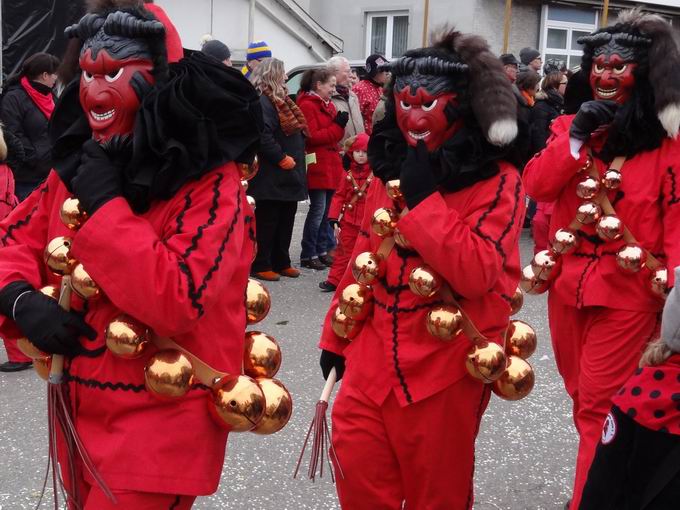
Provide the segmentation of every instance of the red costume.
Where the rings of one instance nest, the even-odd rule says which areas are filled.
[[[347,267],[363,220],[367,193],[373,176],[368,163],[360,164],[355,161],[353,155],[355,151],[367,152],[368,136],[362,132],[351,145],[346,153],[345,157],[351,160],[347,173],[333,197],[330,206],[328,215],[329,221],[339,223],[340,230],[338,247],[327,280],[332,286],[337,286]]]
[[[353,87],[353,91],[358,97],[360,109],[364,123],[365,133],[370,136],[372,132],[373,126],[372,121],[373,115],[383,93],[383,86],[370,79],[363,79]]]
[[[353,341],[338,336],[337,320],[346,292],[358,274],[348,270],[339,285],[325,323],[320,343],[324,373],[332,365],[341,377],[347,358],[345,378],[333,408],[333,443],[344,475],[336,477],[341,506],[347,509],[400,509],[405,502],[407,508],[470,509],[473,501],[474,442],[490,393],[487,385],[466,375],[465,360],[473,345],[463,332],[446,342],[429,333],[425,323],[431,308],[447,299],[438,294],[421,298],[410,290],[411,272],[426,265],[431,272],[440,276],[478,329],[491,341],[502,344],[519,275],[518,238],[524,215],[524,193],[517,169],[501,160],[503,150],[495,146],[509,142],[516,132],[514,98],[501,67],[481,39],[452,32],[432,48],[413,50],[391,64],[393,73],[385,120],[377,124],[369,145],[369,160],[377,178],[370,187],[362,229],[354,247],[353,261],[360,252],[379,253],[386,240],[372,219],[375,209],[396,207],[386,192],[385,182],[394,190],[394,179],[400,179],[399,187],[408,208],[393,226],[396,245],[379,264],[382,269],[370,286],[374,306]],[[492,113],[480,103],[463,115],[459,101],[480,90],[476,70],[481,62],[491,70],[484,78],[498,100]],[[470,143],[483,144],[484,160],[468,160],[456,151]],[[481,119],[481,128],[470,128],[473,118]],[[465,51],[472,46],[480,50],[474,57]],[[500,123],[511,133],[492,129]],[[495,139],[500,132],[509,138]],[[467,62],[458,55],[469,55]]]
[[[577,233],[578,245],[560,260],[561,273],[552,284],[548,301],[551,334],[557,365],[573,403],[575,425],[580,437],[572,506],[578,508],[581,493],[613,394],[628,378],[635,368],[645,345],[658,333],[658,315],[663,305],[663,279],[666,273],[657,267],[659,262],[674,268],[680,263],[680,210],[678,196],[680,142],[665,136],[677,133],[678,119],[666,111],[677,107],[680,90],[659,76],[680,62],[680,56],[666,47],[671,28],[659,18],[637,14],[582,40],[586,47],[582,72],[589,73],[595,101],[585,102],[576,116],[561,116],[551,125],[552,135],[546,148],[526,165],[524,176],[528,194],[538,201],[555,201],[550,223],[550,238],[555,238],[557,231],[570,225],[589,194],[584,185],[589,171],[597,190],[593,199],[607,198],[615,210],[615,218],[612,212],[601,211],[594,217],[581,216],[583,223]],[[643,254],[642,260],[626,258],[622,255],[625,245]],[[608,170],[617,156],[627,157],[619,173]],[[655,86],[656,112],[649,98],[650,82]],[[638,71],[641,61],[649,65],[649,76]],[[594,165],[586,172],[580,172],[587,164],[590,151]],[[627,227],[636,243],[622,231],[621,223]],[[652,286],[652,269],[659,276]],[[633,268],[627,275],[619,266]],[[656,57],[669,60],[667,64],[656,61]],[[668,285],[673,286],[672,275],[668,275]]]

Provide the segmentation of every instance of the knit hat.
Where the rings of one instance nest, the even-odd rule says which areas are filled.
[[[507,54],[503,54],[499,57],[503,65],[510,65],[519,66],[519,62],[514,55],[515,54],[505,53]]]
[[[213,39],[206,42],[202,45],[201,51],[205,54],[213,57],[222,62],[223,61],[228,59],[232,56],[230,50],[227,45],[218,40]]]
[[[543,70],[544,74],[547,75],[553,73],[560,72],[564,67],[564,62],[559,60],[553,59],[548,59],[544,65]]]
[[[366,60],[365,69],[369,78],[373,78],[380,72],[385,70],[384,66],[390,62],[383,56],[379,54],[371,54]]]
[[[680,353],[680,291],[676,285],[671,291],[668,296],[663,312],[662,318],[661,335],[662,339],[669,348],[676,353]],[[680,266],[675,268],[675,280],[676,284],[680,281]]]
[[[348,140],[349,144],[349,147],[346,152],[350,152],[361,151],[367,152],[368,147],[369,137],[367,134],[362,132],[358,134],[354,137]]]
[[[246,57],[247,61],[264,59],[265,58],[272,58],[272,52],[270,48],[265,41],[254,41],[249,44]]]
[[[523,64],[527,65],[541,55],[539,51],[530,47],[526,47],[520,50],[520,59]]]

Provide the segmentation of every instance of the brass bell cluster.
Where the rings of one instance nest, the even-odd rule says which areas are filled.
[[[244,191],[247,191],[249,186],[249,181],[256,175],[259,170],[259,162],[257,156],[255,156],[251,164],[243,163],[238,163],[239,170],[241,178],[241,184]],[[249,204],[254,210],[256,206],[256,202],[253,196],[247,195],[246,197]]]
[[[592,159],[588,158],[587,162],[579,171],[585,174],[576,189],[576,194],[583,201],[577,209],[575,219],[570,226],[558,229],[550,242],[550,248],[536,253],[530,265],[523,269],[520,285],[524,292],[534,295],[544,293],[559,275],[561,270],[562,256],[569,255],[577,250],[580,240],[577,232],[583,225],[593,225],[599,238],[606,242],[618,241],[624,237],[626,230],[620,218],[614,214],[606,214],[603,210],[600,200],[607,192],[618,189],[622,182],[622,173],[614,168],[609,168],[600,179],[596,177]],[[622,246],[616,253],[616,261],[619,268],[625,273],[636,273],[645,268],[651,255],[637,242],[631,242]],[[652,271],[649,279],[651,292],[660,297],[665,297],[668,290],[667,285],[668,273],[666,267],[655,267]]]

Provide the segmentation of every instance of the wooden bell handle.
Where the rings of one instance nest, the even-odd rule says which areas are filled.
[[[52,354],[48,382],[51,384],[59,384],[63,381],[64,359],[64,355]],[[70,309],[71,295],[70,275],[65,275],[62,279],[58,303],[64,310],[69,311]]]
[[[319,400],[324,402],[328,402],[333,389],[337,379],[337,374],[336,369],[337,368],[333,367],[330,372],[325,384]]]

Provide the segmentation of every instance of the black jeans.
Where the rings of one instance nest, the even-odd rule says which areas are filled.
[[[291,267],[289,251],[297,207],[297,201],[257,200],[255,209],[256,225],[257,254],[252,266],[252,272],[279,271]]]

